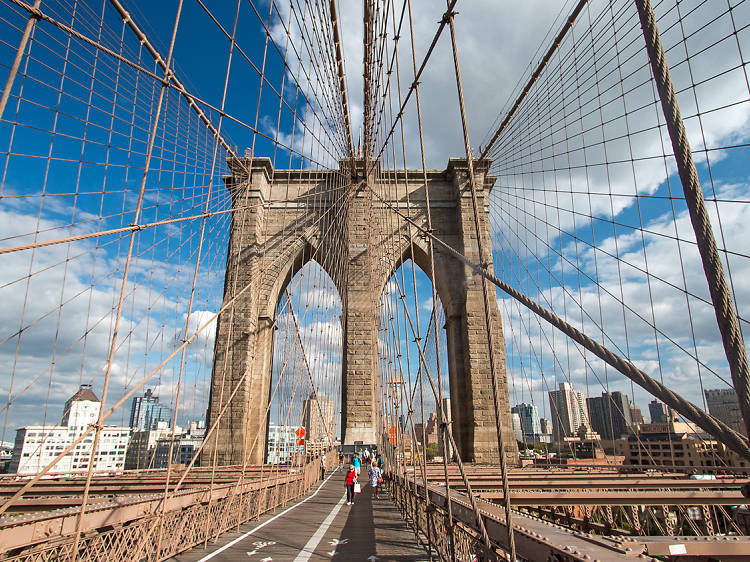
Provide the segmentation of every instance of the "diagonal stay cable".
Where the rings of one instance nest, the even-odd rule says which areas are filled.
[[[484,159],[502,133],[517,109],[521,104],[546,66],[567,33],[572,27],[577,17],[589,0],[580,0],[566,21],[561,30],[555,39],[552,45],[542,59],[522,91],[485,148],[480,150],[481,154],[479,158]]]
[[[419,83],[419,80],[428,62],[443,31],[448,23],[447,14],[453,11],[458,0],[452,0],[449,5],[445,15],[441,20],[438,28],[427,51],[411,85],[410,85],[406,95],[404,98],[398,113],[392,123],[388,133],[382,141],[382,147],[379,152],[372,160],[371,169],[365,174],[368,175],[372,172],[377,161],[388,145],[388,142],[395,130],[397,125],[401,120],[409,100]]]
[[[317,390],[309,363],[304,343],[301,334],[300,328],[294,307],[290,304],[290,313],[292,317],[295,328],[295,334],[299,342],[305,367],[313,393],[314,400],[317,406],[318,412],[326,428],[326,436],[331,446],[333,447],[333,442],[330,433],[330,429],[326,423],[325,425],[325,419],[319,399]],[[287,286],[286,292],[288,301],[291,302],[292,294]]]
[[[425,235],[429,237],[449,253],[464,263],[520,303],[558,329],[609,365],[661,400],[687,419],[691,420],[704,430],[726,444],[730,448],[744,458],[750,460],[750,445],[747,439],[720,420],[702,410],[697,406],[679,395],[637,367],[631,362],[614,353],[553,313],[540,306],[532,300],[467,258],[462,254],[404,214],[389,202],[380,197],[375,191],[371,190],[377,199]]]

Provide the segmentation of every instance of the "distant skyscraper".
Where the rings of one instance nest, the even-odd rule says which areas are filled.
[[[550,403],[554,437],[555,441],[560,441],[565,437],[575,436],[580,425],[589,425],[589,418],[585,401],[582,392],[573,390],[571,384],[567,382],[563,382],[559,384],[559,390],[549,392],[549,399]]]
[[[125,461],[125,470],[140,469],[148,469],[157,468],[154,456],[158,442],[162,439],[171,437],[172,431],[166,422],[159,422],[157,428],[152,430],[138,431],[133,431],[127,449]]]
[[[81,385],[78,391],[65,402],[61,426],[28,426],[17,429],[12,459],[9,466],[10,472],[21,474],[33,474],[46,468],[60,452],[72,446],[88,428],[90,424],[95,424],[99,416],[101,403],[92,390],[90,385]],[[131,431],[129,427],[104,426],[94,459],[93,471],[100,472],[121,471],[124,466],[127,447]],[[92,436],[81,442],[55,465],[51,472],[56,473],[82,472],[89,470],[92,454]]]
[[[645,422],[641,409],[636,405],[634,401],[630,401],[631,423],[634,424],[644,424]]]
[[[154,396],[149,388],[142,397],[134,397],[132,402],[130,420],[130,427],[135,431],[146,431],[156,429],[160,421],[165,422],[169,425],[171,421],[170,409],[165,405],[160,405],[158,396]]]
[[[670,416],[670,409],[664,404],[656,400],[652,400],[649,404],[649,411],[651,423],[668,423]]]
[[[722,389],[711,389],[705,390],[705,395],[708,408],[710,414],[726,424],[736,431],[746,436],[747,430],[740,409],[737,395],[734,389],[728,388]]]
[[[541,433],[544,434],[551,435],[552,433],[552,427],[549,419],[544,418],[540,418],[540,425]]]
[[[521,423],[520,417],[518,413],[511,413],[512,423],[513,430],[516,441],[523,442],[524,440]]]
[[[426,438],[427,445],[438,442],[437,431],[438,427],[436,414],[433,412],[428,417],[425,424],[417,423],[414,425],[415,437],[418,443],[423,443],[423,438]]]
[[[631,416],[629,397],[618,391],[610,393],[603,392],[601,397],[586,398],[586,400],[592,428],[605,440],[619,439],[622,435],[626,435],[631,424]]]
[[[267,437],[267,445],[266,462],[270,464],[282,464],[291,461],[293,461],[296,453],[302,453],[304,449],[304,445],[296,445],[297,438],[295,433],[296,427],[288,425],[281,426],[269,422]]]
[[[327,441],[329,433],[333,441],[335,438],[333,425],[334,421],[333,403],[324,395],[318,393],[317,398],[312,396],[305,400],[303,404],[302,425],[307,429],[306,439],[310,441]]]
[[[511,408],[511,412],[519,415],[523,435],[525,440],[530,441],[538,441],[538,435],[542,433],[540,424],[540,420],[536,406],[532,404],[521,403]]]

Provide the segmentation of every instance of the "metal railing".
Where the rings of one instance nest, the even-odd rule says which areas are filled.
[[[388,479],[392,496],[404,518],[439,560],[510,560],[507,529],[503,506],[479,498],[475,500],[492,545],[491,551],[482,541],[475,514],[467,495],[453,489],[448,492],[441,482],[428,483],[427,492],[420,478],[391,475]],[[513,509],[513,525],[518,560],[590,560],[613,561],[642,554],[646,556],[668,555],[668,544],[682,544],[687,554],[700,557],[709,554],[728,559],[747,554],[750,544],[748,537],[743,535],[723,536],[700,535],[688,536],[618,536],[614,533],[603,535],[590,533],[581,528],[571,531],[572,521],[557,523],[549,520],[549,514],[533,514],[524,509]],[[450,499],[453,525],[449,525],[448,508]],[[670,514],[669,506],[658,506],[665,510],[665,520]]]
[[[289,468],[284,474],[274,470],[258,477],[249,475],[230,484],[192,487],[172,495],[164,506],[162,494],[128,495],[94,501],[87,506],[83,521],[81,538],[76,548],[76,522],[80,506],[25,514],[14,514],[0,519],[0,559],[31,562],[54,560],[58,561],[131,560],[163,560],[195,547],[213,542],[222,534],[305,495],[320,478],[320,458],[313,458],[299,469]],[[329,455],[328,468],[334,462],[333,455]]]

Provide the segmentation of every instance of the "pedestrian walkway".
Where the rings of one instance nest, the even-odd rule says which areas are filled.
[[[173,559],[177,562],[211,562],[246,560],[250,562],[292,561],[297,562],[328,560],[354,561],[413,562],[429,560],[426,551],[418,544],[414,534],[401,518],[397,509],[384,492],[379,500],[373,500],[370,486],[362,485],[363,493],[357,495],[354,506],[346,505],[343,471],[337,469],[319,486],[313,488],[310,495],[280,511],[243,525],[238,533],[227,533],[207,549],[196,548]]]

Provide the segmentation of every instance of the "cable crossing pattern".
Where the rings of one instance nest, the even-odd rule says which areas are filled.
[[[5,560],[164,560],[194,548],[209,548],[227,533],[307,495],[324,471],[366,447],[381,454],[389,496],[430,560],[613,560],[634,553],[661,560],[677,554],[738,560],[749,551],[750,383],[744,334],[750,320],[750,256],[745,239],[750,210],[747,155],[750,144],[750,9],[746,0],[567,0],[553,10],[542,1],[512,10],[487,2],[414,3],[410,0],[267,0],[144,2],[133,0],[1,0],[0,7],[0,331],[2,434],[0,446],[0,556]]]

